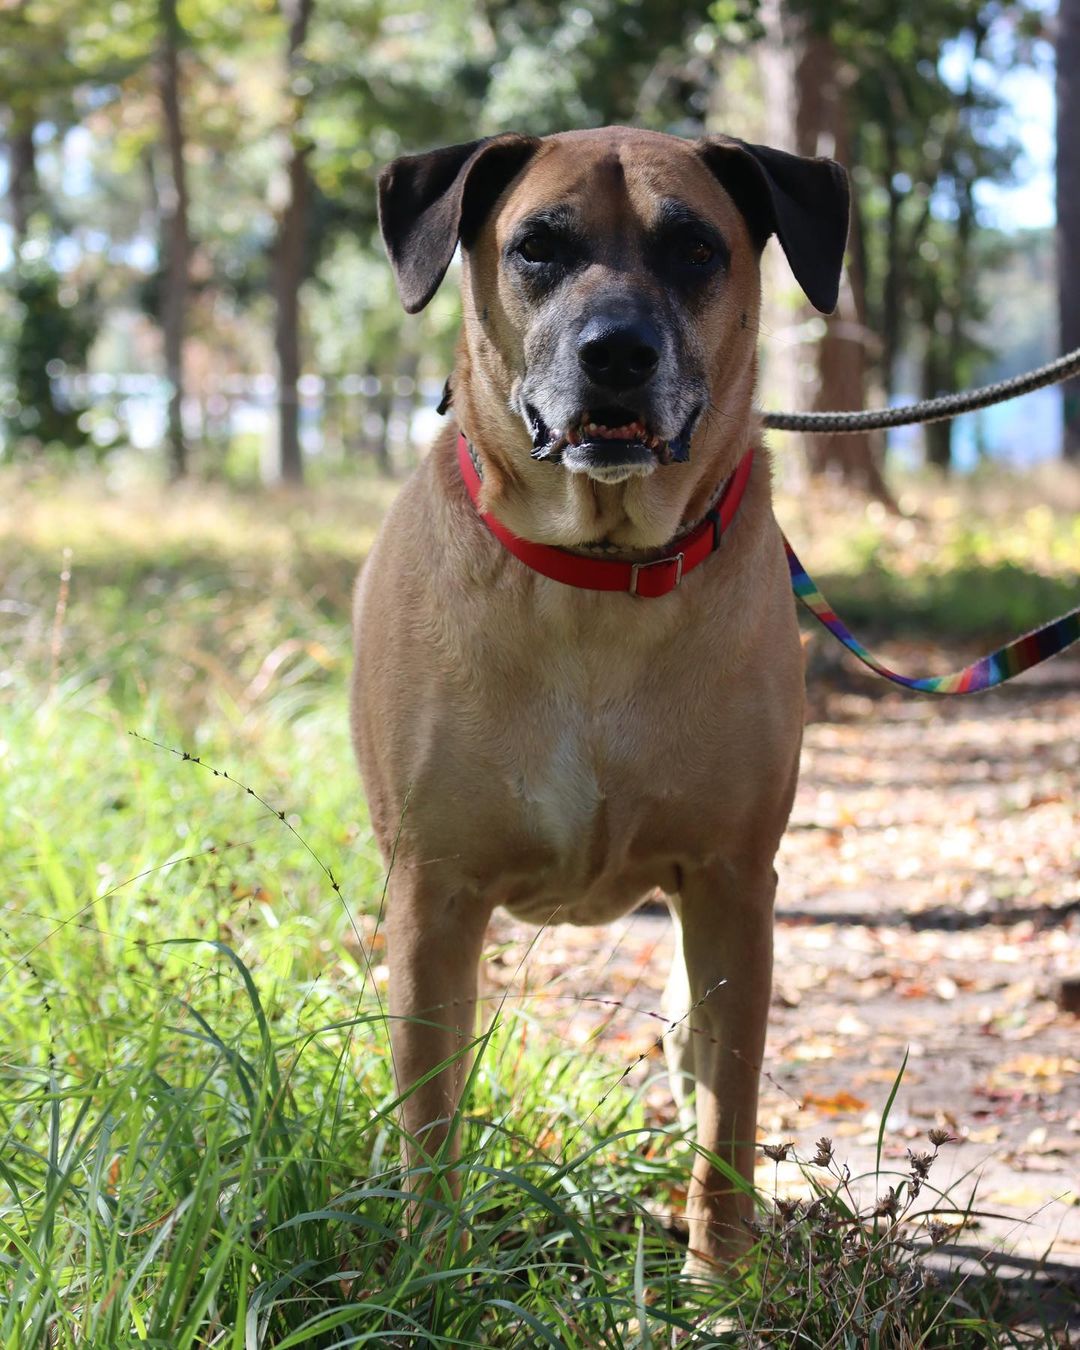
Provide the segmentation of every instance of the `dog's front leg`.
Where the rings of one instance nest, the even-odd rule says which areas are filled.
[[[467,1049],[475,1034],[478,966],[490,909],[474,895],[440,888],[434,880],[403,868],[392,875],[389,885],[387,919],[391,1040],[398,1091],[406,1094],[401,1109],[409,1167],[423,1166],[445,1147],[444,1157],[453,1157],[457,1146],[450,1129],[468,1073],[470,1057]],[[436,1067],[453,1058],[451,1063],[423,1081]],[[418,1181],[413,1188],[423,1190],[425,1185]]]
[[[759,1074],[763,1056],[771,988],[773,904],[776,877],[773,869],[721,864],[685,877],[680,896],[683,953],[688,977],[696,1093],[697,1140],[700,1147],[734,1169],[748,1181],[753,1181]],[[689,1246],[688,1268],[697,1272],[724,1266],[746,1249],[750,1235],[744,1221],[752,1216],[753,1202],[701,1152],[695,1157],[687,1203]]]

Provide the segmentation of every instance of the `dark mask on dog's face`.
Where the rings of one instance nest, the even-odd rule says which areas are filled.
[[[510,365],[504,396],[526,429],[532,455],[604,483],[617,483],[688,458],[695,428],[723,385],[752,370],[756,342],[759,254],[769,235],[776,232],[799,283],[819,310],[835,306],[847,226],[848,199],[845,173],[829,160],[809,160],[721,137],[695,144],[656,134],[611,129],[536,140],[510,135],[396,161],[380,178],[380,220],[405,307],[411,312],[428,303],[460,238],[465,253],[464,302]]]

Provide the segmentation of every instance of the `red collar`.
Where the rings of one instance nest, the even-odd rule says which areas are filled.
[[[753,463],[753,447],[747,450],[728,479],[716,504],[691,532],[674,541],[660,558],[638,563],[580,556],[554,546],[524,540],[513,534],[491,514],[478,509],[481,482],[464,433],[458,433],[458,458],[462,477],[484,523],[511,553],[534,571],[572,587],[600,591],[626,592],[642,598],[657,598],[672,592],[686,575],[717,550],[741,503]]]

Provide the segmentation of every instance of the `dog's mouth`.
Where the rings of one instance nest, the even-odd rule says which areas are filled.
[[[563,429],[551,429],[536,408],[526,403],[525,411],[533,443],[532,458],[560,464],[572,472],[585,473],[602,481],[617,482],[629,477],[649,475],[659,466],[688,460],[690,440],[699,410],[689,416],[675,439],[666,440],[633,410],[619,405],[606,406],[581,412]]]

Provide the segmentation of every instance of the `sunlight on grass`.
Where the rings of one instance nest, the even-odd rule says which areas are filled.
[[[957,1302],[926,1287],[896,1214],[857,1215],[841,1171],[816,1173],[814,1203],[786,1211],[761,1198],[760,1250],[742,1281],[694,1283],[680,1277],[684,1249],[667,1216],[683,1193],[691,1148],[677,1130],[657,1124],[644,1102],[653,1060],[621,1083],[626,1065],[562,1044],[528,1002],[498,1008],[465,1104],[461,1198],[431,1189],[426,1228],[409,1232],[405,1207],[418,1179],[402,1176],[383,999],[385,951],[375,925],[385,879],[367,824],[346,730],[350,580],[393,489],[373,481],[338,492],[240,498],[223,490],[114,489],[98,475],[4,474],[0,500],[0,1023],[5,1049],[0,1072],[0,1346],[84,1348],[416,1344],[595,1347],[734,1345],[1053,1345],[1044,1333],[1004,1331],[989,1315],[993,1293],[967,1287]],[[1030,505],[1007,531],[956,512],[903,522],[867,515],[846,534],[838,505],[814,514],[803,502],[791,519],[814,524],[811,547],[856,595],[866,575],[882,576],[918,618],[942,618],[942,596],[924,588],[934,539],[951,564],[996,568],[1027,607],[1047,600],[1039,586],[1074,586],[1080,541],[1075,519]],[[70,549],[71,585],[59,581]]]

